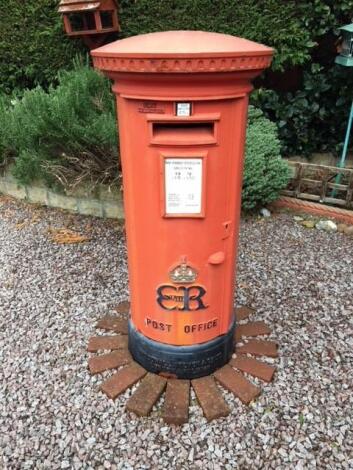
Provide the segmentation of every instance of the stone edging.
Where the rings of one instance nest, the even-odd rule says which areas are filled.
[[[0,193],[6,195],[32,203],[45,205],[49,207],[59,208],[83,215],[88,215],[116,219],[124,219],[124,212],[121,192],[116,189],[111,192],[107,187],[93,195],[90,191],[81,189],[68,195],[63,193],[58,193],[51,190],[41,184],[35,185],[28,185],[22,186],[14,179],[10,173],[0,176]],[[271,204],[271,208],[284,208],[309,213],[320,216],[330,217],[349,224],[353,225],[353,211],[345,209],[283,196]]]
[[[41,183],[34,185],[27,185],[23,186],[18,183],[8,171],[0,177],[0,193],[9,196],[32,203],[40,204],[55,208],[59,208],[83,215],[88,215],[116,219],[124,219],[124,214],[122,198],[120,191],[116,189],[111,191],[106,187],[100,189],[97,194],[93,194],[88,190],[80,189],[70,194],[60,193],[55,192],[47,188]]]
[[[285,208],[301,212],[309,213],[315,215],[336,219],[343,222],[353,225],[353,211],[349,210],[317,203],[307,201],[294,198],[282,196],[276,201],[270,205],[274,208]]]

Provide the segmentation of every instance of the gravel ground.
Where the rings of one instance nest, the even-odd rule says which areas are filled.
[[[147,419],[139,419],[123,411],[130,390],[113,403],[97,390],[102,377],[91,378],[87,370],[86,340],[93,334],[96,320],[105,314],[112,313],[119,302],[128,298],[126,251],[123,234],[116,222],[73,216],[64,212],[23,205],[2,197],[0,206],[0,469],[244,469],[353,469],[353,403],[352,384],[353,344],[352,336],[353,239],[338,233],[326,233],[301,227],[287,214],[277,215],[268,220],[251,219],[242,221],[238,276],[238,304],[246,304],[258,308],[253,318],[264,320],[274,329],[271,338],[280,342],[280,358],[275,382],[264,386],[261,396],[248,408],[228,393],[224,394],[233,412],[226,418],[207,424],[193,396],[189,423],[180,428],[164,425],[158,406]],[[47,236],[50,227],[75,229],[90,237],[92,241],[79,245],[56,245]]]

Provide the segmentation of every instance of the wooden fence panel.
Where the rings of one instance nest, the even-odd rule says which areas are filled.
[[[289,162],[292,172],[292,177],[286,190],[282,191],[282,195],[323,203],[337,205],[349,209],[353,209],[353,169],[332,167],[328,166],[297,162]]]

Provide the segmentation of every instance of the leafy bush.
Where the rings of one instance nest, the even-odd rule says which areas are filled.
[[[22,97],[11,101],[2,100],[4,109],[0,117],[0,127],[4,130],[1,141],[2,155],[12,155],[14,159],[13,173],[21,183],[27,183],[36,178],[44,179],[49,184],[58,183],[66,187],[75,185],[86,179],[94,184],[111,182],[118,173],[116,119],[114,105],[110,89],[110,81],[87,66],[76,65],[76,70],[59,74],[59,85],[55,88],[51,87],[48,92],[39,87],[24,93]]]
[[[273,201],[278,198],[279,192],[288,184],[289,176],[289,168],[287,164],[280,156],[280,144],[277,134],[276,125],[263,116],[262,111],[250,106],[249,111],[248,125],[246,143],[246,150],[242,194],[242,207],[246,210],[250,210]]]
[[[302,1],[297,1],[297,11],[301,18],[302,27],[310,32],[314,46],[311,51],[311,56],[308,62],[302,68],[302,79],[297,87],[287,92],[280,91],[278,88],[268,89],[266,79],[263,82],[264,88],[257,90],[252,97],[252,103],[260,107],[270,119],[277,123],[284,155],[303,154],[307,155],[316,151],[328,151],[339,152],[344,137],[346,124],[352,98],[353,76],[350,70],[345,67],[335,65],[334,61],[337,54],[338,27],[351,22],[351,14],[353,7],[353,0],[345,0],[338,2],[331,0],[313,0],[312,2]],[[287,70],[285,81],[291,70]]]
[[[282,150],[285,155],[306,154],[320,150],[339,151],[345,132],[350,105],[352,99],[353,79],[351,71],[343,67],[334,67],[326,71],[317,64],[313,64],[309,72],[304,72],[302,88],[294,92],[283,93],[262,89],[256,90],[252,98],[252,103],[261,108],[269,118],[278,125],[279,137],[282,143]]]

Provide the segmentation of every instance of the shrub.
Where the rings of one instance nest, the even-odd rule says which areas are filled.
[[[251,210],[273,201],[278,198],[279,192],[288,184],[289,176],[289,169],[287,164],[280,156],[280,144],[277,134],[276,125],[263,116],[262,111],[250,106],[249,111],[244,172],[242,194],[242,208],[246,210]]]
[[[0,128],[4,126],[2,141],[2,154],[12,155],[14,159],[13,173],[19,181],[25,184],[36,178],[44,179],[49,184],[58,183],[65,187],[73,186],[85,180],[95,185],[101,183],[111,183],[118,173],[116,120],[114,104],[110,90],[110,81],[87,66],[76,65],[76,70],[59,74],[59,85],[55,88],[51,87],[48,92],[39,87],[24,93],[22,97],[6,103],[3,99],[4,112],[0,117]]]

